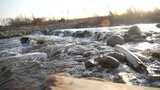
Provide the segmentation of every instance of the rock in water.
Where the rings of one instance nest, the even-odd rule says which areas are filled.
[[[103,68],[107,68],[112,69],[117,68],[120,64],[120,62],[116,59],[114,57],[108,56],[105,56],[101,57],[95,58],[95,63],[96,61],[97,65],[99,65]]]
[[[157,24],[156,27],[160,28],[160,24]]]
[[[154,58],[160,59],[160,53],[159,49],[154,49],[156,50],[151,50],[150,53],[153,59]]]
[[[116,36],[111,36],[107,41],[107,45],[111,46],[115,46],[116,44],[120,44],[121,45],[125,43],[124,38],[118,35],[114,35]]]
[[[149,73],[149,75],[147,75],[151,78],[150,79],[156,80],[160,80],[160,62],[156,60],[157,61],[155,61],[151,63],[150,64],[147,68],[147,69]]]
[[[88,61],[85,61],[84,63],[86,68],[90,68],[95,66],[92,62]]]
[[[24,45],[29,45],[30,41],[31,40],[27,37],[22,37],[20,40],[21,44]]]
[[[131,28],[128,30],[124,36],[125,41],[129,42],[130,41],[137,41],[135,42],[144,41],[145,40],[145,36],[144,36],[139,28],[140,27],[135,26],[131,26],[133,27],[129,27]]]
[[[116,45],[115,48],[117,50],[120,52],[125,54],[127,62],[133,67],[135,67],[133,68],[140,72],[142,72],[144,69],[146,72],[146,65],[142,60],[137,57],[139,56],[137,56],[133,53],[127,49],[123,47],[120,45]]]
[[[88,31],[76,31],[75,34],[74,32],[72,36],[75,37],[80,38],[91,37],[92,35],[92,33]]]
[[[123,63],[126,62],[126,58],[125,55],[122,54],[117,52],[111,52],[113,53],[109,53],[108,56],[111,56],[117,59],[118,61]]]
[[[139,35],[139,37],[142,33],[139,27],[137,26],[133,26],[129,28],[128,33],[130,35]]]
[[[136,73],[122,72],[120,72],[119,75],[122,79],[123,81],[124,82],[129,85],[139,85],[137,84],[145,85],[146,83],[146,86],[148,82],[147,81],[145,75],[140,74]]]

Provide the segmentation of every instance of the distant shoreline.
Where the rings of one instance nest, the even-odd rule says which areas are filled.
[[[49,24],[33,25],[29,25],[13,26],[0,26],[0,39],[14,37],[18,36],[22,36],[30,34],[35,31],[42,31],[44,32],[48,30],[64,29],[81,28],[86,28],[103,27],[116,26],[125,25],[129,25],[141,23],[159,23],[159,19],[160,19],[158,16],[157,19],[158,17],[157,21],[154,21],[153,18],[143,19],[133,19],[135,20],[130,19],[126,20],[126,17],[124,20],[120,18],[116,18],[119,16],[112,16],[111,18],[108,16],[96,16],[98,17],[93,17],[77,19],[67,20],[62,21],[58,21],[54,23]]]

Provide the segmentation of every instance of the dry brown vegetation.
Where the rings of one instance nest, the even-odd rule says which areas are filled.
[[[143,23],[159,23],[160,21],[160,9],[155,9],[152,11],[145,12],[145,11],[138,10],[131,8],[127,10],[126,13],[124,13],[120,15],[119,15],[115,13],[113,13],[113,20],[112,18],[113,22],[113,25],[128,24]]]
[[[68,20],[64,18],[58,19],[52,18],[54,19],[48,19],[43,17],[39,18],[32,17],[32,18],[27,17],[23,16],[19,16],[15,18],[11,18],[3,19],[2,18],[1,23],[10,26],[42,26],[51,25],[55,25],[59,27],[62,25],[67,28],[68,28],[68,25],[71,28],[90,27],[105,26],[116,25],[127,24],[144,23],[159,23],[160,21],[160,9],[155,9],[152,11],[144,12],[146,11],[138,10],[133,8],[129,8],[131,9],[126,10],[126,12],[122,14],[119,15],[119,14],[111,12],[110,10],[110,14],[112,15],[106,16],[98,16],[85,18],[77,19],[72,19]]]
[[[140,23],[160,23],[160,9],[156,9],[152,11],[145,12],[145,11],[138,10],[131,8],[126,11],[126,13],[120,14],[114,13],[110,11],[110,15],[106,16],[98,16],[85,18],[75,19],[67,19],[63,18],[59,19],[52,18],[54,19],[49,19],[42,17],[43,18],[38,18],[34,17],[30,18],[23,16],[19,16],[15,18],[11,18],[1,19],[1,24],[6,25],[4,26],[0,26],[0,38],[4,38],[8,37],[19,36],[28,34],[33,31],[37,30],[41,30],[45,31],[47,29],[51,30],[58,29],[78,28],[83,28],[100,27],[111,26],[120,25],[124,25]]]

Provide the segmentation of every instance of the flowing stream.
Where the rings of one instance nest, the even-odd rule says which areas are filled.
[[[113,70],[106,68],[101,68],[97,66],[88,65],[92,68],[86,68],[86,61],[90,61],[94,64],[94,58],[104,56],[110,53],[116,52],[114,47],[108,46],[106,43],[109,37],[113,35],[119,35],[123,36],[128,29],[134,25],[128,26],[123,26],[108,27],[98,28],[90,28],[70,29],[54,30],[50,30],[44,33],[39,33],[39,31],[33,33],[33,34],[26,36],[32,38],[27,46],[20,43],[20,37],[11,38],[7,39],[0,39],[0,61],[5,60],[9,62],[16,62],[16,64],[12,66],[14,72],[17,74],[14,74],[20,77],[16,80],[22,79],[24,83],[29,83],[33,81],[36,82],[35,87],[39,87],[42,83],[39,83],[45,78],[52,73],[64,72],[76,77],[97,78],[108,80],[110,81],[136,85],[153,86],[160,87],[160,79],[151,79],[144,73],[140,73],[136,71],[126,63],[121,63],[119,67]],[[154,63],[151,65],[155,65],[160,66],[159,62],[160,58],[152,58],[148,52],[160,47],[160,28],[156,28],[156,24],[134,24],[139,27],[142,33],[146,35],[146,41],[138,42],[126,42],[122,46],[126,47],[129,50],[135,53],[142,53],[140,54],[148,59],[149,58],[153,59],[153,61],[145,61],[148,63]],[[160,55],[160,50],[159,53]]]

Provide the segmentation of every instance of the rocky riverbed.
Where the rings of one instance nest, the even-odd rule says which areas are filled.
[[[160,32],[160,28],[156,27],[156,24],[135,24],[137,25],[126,26],[122,26],[103,28],[91,28],[56,30],[49,30],[41,32],[39,31],[35,32],[30,35],[22,37],[18,37],[7,39],[1,39],[0,42],[0,90],[44,90],[44,82],[48,75],[59,73],[65,73],[72,76],[82,78],[82,77],[94,79],[94,78],[98,78],[103,80],[107,80],[112,82],[129,84],[134,85],[145,86],[160,87]]]

